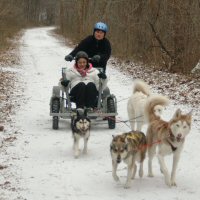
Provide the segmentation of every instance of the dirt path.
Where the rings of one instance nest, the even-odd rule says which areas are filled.
[[[177,177],[178,187],[170,189],[164,184],[163,176],[159,171],[159,166],[155,160],[155,178],[151,179],[146,176],[147,172],[147,164],[145,161],[145,174],[143,179],[136,178],[132,183],[132,188],[126,191],[123,187],[125,182],[126,174],[125,165],[122,164],[119,171],[121,182],[115,183],[111,174],[111,160],[109,150],[110,143],[113,135],[129,130],[129,127],[123,123],[118,123],[115,130],[109,130],[107,124],[95,125],[92,126],[91,135],[88,146],[89,150],[88,155],[83,155],[78,159],[74,159],[72,151],[72,141],[70,127],[70,122],[66,120],[62,120],[58,131],[52,130],[51,125],[51,118],[49,115],[49,102],[53,85],[57,85],[59,79],[61,74],[61,67],[66,65],[63,58],[70,50],[59,40],[53,37],[50,33],[53,28],[38,28],[27,30],[22,38],[20,51],[22,63],[22,67],[20,71],[21,78],[25,84],[25,90],[24,92],[26,101],[12,118],[12,127],[7,127],[5,134],[13,136],[15,131],[17,140],[13,139],[12,145],[7,148],[3,146],[0,162],[6,167],[1,170],[2,176],[0,179],[0,199],[3,200],[25,199],[30,200],[64,200],[68,199],[72,200],[77,199],[81,200],[90,199],[118,200],[131,198],[151,200],[156,199],[167,199],[196,200],[200,193],[198,188],[198,184],[200,176],[198,172],[199,162],[199,156],[193,154],[200,149],[196,136],[198,136],[197,129],[193,128],[192,133],[188,138],[187,145],[183,153],[179,168]],[[108,73],[110,77],[109,84],[112,93],[116,94],[118,101],[118,120],[127,120],[126,107],[127,98],[130,96],[132,89],[132,78],[122,74],[111,66],[109,66]],[[166,112],[166,119],[173,114],[175,105],[171,105]],[[172,163],[168,159],[167,164]]]

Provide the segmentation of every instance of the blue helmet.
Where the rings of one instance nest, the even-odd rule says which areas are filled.
[[[100,30],[106,33],[108,31],[108,27],[105,23],[101,22],[97,22],[94,27],[94,32],[96,30]]]

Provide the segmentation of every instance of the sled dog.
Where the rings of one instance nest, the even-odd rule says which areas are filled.
[[[86,154],[87,154],[87,145],[90,134],[91,121],[90,120],[87,116],[87,111],[85,110],[84,112],[82,109],[78,109],[76,113],[76,115],[72,116],[71,126],[74,143],[73,145],[74,153],[74,157],[77,158],[78,158],[80,154],[79,145],[79,141],[82,137],[84,140],[84,144],[83,153]]]
[[[143,175],[143,162],[145,158],[146,150],[146,137],[143,132],[135,131],[131,131],[131,132],[120,134],[122,135],[113,136],[113,138],[110,146],[110,150],[112,161],[112,175],[115,181],[119,181],[119,177],[118,177],[116,172],[117,168],[121,161],[125,161],[123,162],[127,164],[127,178],[126,183],[124,187],[128,189],[131,185],[131,179],[134,179],[137,169],[136,161],[140,162],[139,176],[142,177]]]
[[[185,141],[185,138],[189,132],[191,128],[191,111],[187,114],[182,114],[181,110],[177,109],[172,118],[167,122],[163,120],[153,112],[153,105],[151,101],[155,101],[152,99],[150,99],[144,111],[148,113],[147,114],[149,121],[147,132],[148,159],[148,176],[153,177],[152,165],[152,161],[158,146],[158,158],[160,166],[160,170],[164,175],[166,185],[171,186],[176,186],[176,171],[181,152]],[[169,154],[173,154],[173,160],[171,178],[164,160],[164,157]]]
[[[146,122],[146,116],[145,118],[144,108],[148,98],[152,96],[151,91],[149,87],[143,80],[137,79],[134,82],[133,93],[129,99],[127,105],[127,110],[130,123],[132,131],[133,130],[137,130],[141,131],[142,127]],[[169,101],[166,97],[166,101],[163,101],[162,104],[154,104],[154,112],[157,116],[161,116],[162,113],[164,109],[164,107],[168,105]]]

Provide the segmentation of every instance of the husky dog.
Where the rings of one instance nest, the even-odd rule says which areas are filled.
[[[126,183],[124,187],[129,188],[131,184],[131,179],[134,179],[137,170],[136,161],[140,162],[139,176],[142,177],[143,175],[143,162],[145,158],[146,148],[146,137],[143,132],[135,131],[131,131],[131,132],[120,134],[122,135],[113,136],[113,139],[110,146],[110,150],[112,159],[112,175],[115,181],[119,181],[119,178],[116,173],[118,165],[121,161],[124,161],[127,165],[127,179]]]
[[[87,145],[90,134],[91,121],[90,120],[87,116],[87,111],[85,110],[86,111],[81,110],[77,110],[77,111],[76,115],[72,116],[71,126],[74,142],[73,148],[74,150],[74,154],[75,158],[78,158],[80,153],[79,146],[79,142],[80,138],[83,138],[84,140],[84,144],[83,153],[86,154],[87,154]]]
[[[148,156],[149,157],[148,164],[148,176],[153,178],[152,166],[152,162],[153,158],[156,153],[156,147],[158,147],[158,158],[160,165],[160,171],[164,174],[165,180],[166,185],[171,186],[176,186],[176,171],[181,152],[182,151],[186,136],[189,132],[191,128],[191,112],[187,114],[182,114],[180,109],[177,110],[172,118],[169,122],[162,120],[153,112],[153,105],[152,103],[153,99],[150,99],[145,109],[147,113],[149,121],[149,125],[147,130],[147,134]],[[173,162],[171,176],[170,175],[164,160],[164,156],[168,155],[173,154]]]
[[[142,127],[146,122],[146,118],[145,116],[144,109],[146,102],[148,99],[148,98],[152,96],[149,86],[143,81],[139,79],[136,79],[134,82],[133,94],[131,96],[128,101],[127,108],[128,115],[132,131],[133,130],[137,130],[141,131]],[[169,102],[166,98],[166,101],[163,101],[162,104],[154,104],[154,112],[157,116],[161,116],[162,113],[164,109],[164,107],[168,105]],[[135,125],[135,121],[136,123],[136,128]]]

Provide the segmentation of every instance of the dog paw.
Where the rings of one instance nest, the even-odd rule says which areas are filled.
[[[143,176],[143,170],[139,170],[139,177],[142,178]]]
[[[80,157],[78,155],[74,155],[74,158],[77,159]]]
[[[165,182],[167,186],[171,187],[172,185],[171,186],[171,181],[169,179],[165,179]]]
[[[176,188],[177,185],[175,181],[171,181],[171,186],[175,186]]]
[[[87,154],[87,149],[83,149],[83,154]]]
[[[119,181],[119,177],[117,176],[113,176],[114,179],[117,183]]]
[[[131,178],[132,180],[135,179],[135,175],[134,174]]]
[[[149,173],[148,176],[149,177],[154,177],[153,173]]]
[[[80,154],[79,151],[77,152],[75,152],[74,157],[77,159],[78,158]]]
[[[79,155],[74,155],[74,158],[77,159],[79,158]]]
[[[130,183],[126,183],[124,186],[125,189],[127,189],[131,187],[131,184]]]

